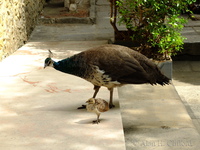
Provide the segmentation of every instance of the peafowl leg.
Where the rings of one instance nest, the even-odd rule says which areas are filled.
[[[112,108],[116,106],[114,105],[113,104],[113,88],[109,88],[108,90],[110,91],[110,97],[109,108]]]
[[[94,86],[94,89],[95,91],[93,95],[93,98],[95,98],[100,88],[100,86]],[[86,107],[86,105],[82,105],[81,107],[78,107],[78,109],[85,109]]]
[[[100,87],[100,86],[94,86],[94,89],[95,91],[93,95],[93,97],[94,99],[99,91]]]
[[[94,120],[93,123],[95,124],[96,122],[96,124],[100,123],[99,116],[100,118],[100,114],[97,114],[97,120]]]

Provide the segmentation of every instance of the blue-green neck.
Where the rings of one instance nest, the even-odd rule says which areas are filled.
[[[67,58],[57,62],[53,62],[55,63],[53,65],[55,69],[60,71],[66,73],[82,77],[83,72],[81,71],[82,69],[80,67],[80,62],[73,59],[75,58],[71,57],[69,58]]]

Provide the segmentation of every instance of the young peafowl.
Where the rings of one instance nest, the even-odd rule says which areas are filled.
[[[156,64],[155,64],[145,56],[127,47],[116,45],[108,44],[94,48],[81,52],[70,57],[56,62],[51,58],[53,54],[49,51],[50,54],[48,58],[46,58],[44,67],[51,66],[58,70],[62,72],[71,74],[82,78],[90,82],[94,85],[94,91],[93,98],[95,98],[101,86],[107,87],[110,92],[110,97],[109,106],[110,108],[114,107],[113,102],[113,88],[127,84],[141,84],[148,83],[152,85],[157,84],[164,85],[169,83],[169,78],[162,74],[158,68]]]
[[[98,123],[96,124],[100,123],[100,119],[99,118],[101,113],[104,112],[108,111],[109,110],[109,106],[108,102],[107,102],[104,100],[100,98],[95,98],[97,99],[93,98],[91,98],[85,102],[88,103],[86,106],[87,111],[89,112],[93,112],[97,114],[97,120],[94,120],[93,123]]]

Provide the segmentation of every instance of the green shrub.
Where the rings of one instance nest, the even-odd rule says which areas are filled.
[[[167,56],[176,55],[183,47],[183,42],[185,38],[181,36],[180,32],[184,26],[187,21],[179,15],[184,11],[188,11],[187,6],[196,0],[116,0],[115,3],[117,9],[119,13],[118,16],[119,20],[118,25],[125,24],[127,29],[131,34],[130,38],[131,38],[133,42],[140,43],[140,52],[150,57],[154,57],[154,58],[163,56],[166,58]]]

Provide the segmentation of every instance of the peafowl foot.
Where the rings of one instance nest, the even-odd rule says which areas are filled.
[[[81,105],[83,106],[76,108],[79,109],[86,109],[86,105]]]
[[[111,103],[110,102],[109,107],[110,109],[115,107],[115,105]]]
[[[97,124],[100,123],[100,120],[95,120],[94,119],[93,124]]]

